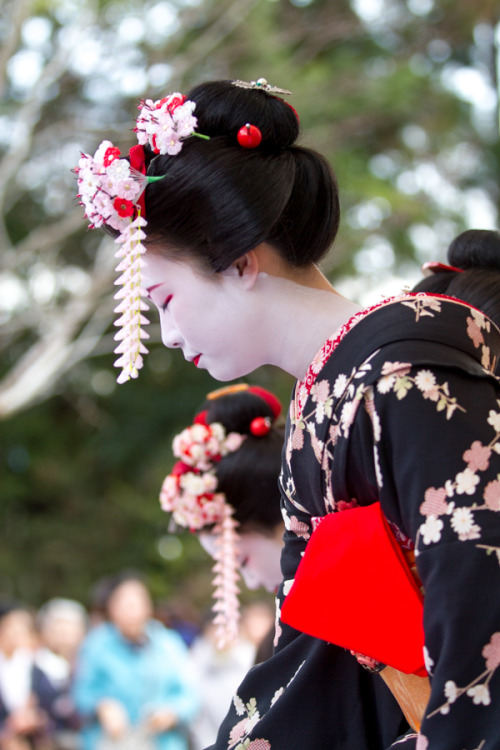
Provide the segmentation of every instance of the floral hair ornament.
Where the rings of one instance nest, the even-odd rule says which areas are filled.
[[[214,466],[224,456],[239,449],[245,439],[244,435],[234,432],[226,433],[225,428],[219,423],[206,424],[203,417],[175,437],[173,443],[173,453],[179,460],[165,479],[160,494],[160,503],[163,510],[172,513],[173,522],[194,532],[213,525],[213,533],[217,536],[214,571],[214,606],[217,643],[220,649],[236,641],[238,634],[239,610],[238,595],[237,524],[233,517],[233,509],[226,500],[225,494],[217,491],[217,479]]]
[[[235,86],[242,88],[248,89],[263,90],[269,93],[274,94],[278,94],[284,96],[291,95],[291,91],[270,85],[265,78],[260,78],[255,81],[247,82],[239,80],[233,80],[232,83]]]
[[[186,137],[195,135],[202,138],[209,138],[195,132],[197,120],[193,113],[196,104],[177,92],[157,101],[147,100],[141,103],[140,112],[135,129],[139,145],[131,148],[127,159],[109,140],[103,140],[93,157],[83,153],[75,171],[78,182],[78,195],[91,229],[106,225],[120,232],[116,242],[120,246],[114,255],[120,260],[115,270],[120,274],[115,283],[121,287],[114,297],[120,302],[114,310],[119,316],[114,324],[120,328],[114,337],[118,344],[114,352],[120,355],[114,364],[122,370],[116,381],[122,383],[137,376],[143,365],[143,355],[148,351],[143,342],[149,336],[143,327],[149,323],[144,313],[149,308],[144,299],[148,294],[141,284],[141,270],[146,264],[143,258],[146,221],[145,215],[144,192],[147,184],[164,178],[161,176],[146,176],[144,145],[148,143],[156,154],[178,154]]]

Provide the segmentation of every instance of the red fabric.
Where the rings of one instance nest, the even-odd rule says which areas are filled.
[[[145,153],[142,145],[135,145],[129,149],[129,158],[131,167],[143,174],[146,175]],[[145,203],[145,193],[143,190],[137,200],[137,204],[139,205],[142,217],[146,218]]]
[[[296,574],[295,580],[281,610],[281,620],[297,629],[350,650],[356,651],[408,674],[426,675],[423,657],[424,636],[423,629],[423,599],[418,586],[381,510],[379,502],[368,506],[327,515],[314,530]]]
[[[269,391],[259,386],[249,386],[248,391],[258,396],[264,400],[270,407],[273,413],[275,419],[278,417],[281,411],[281,404],[278,398],[273,394]]]

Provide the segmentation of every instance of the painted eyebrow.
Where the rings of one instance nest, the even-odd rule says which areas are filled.
[[[148,296],[156,289],[162,286],[166,282],[162,282],[157,284],[156,284],[146,288],[146,293],[147,291]]]

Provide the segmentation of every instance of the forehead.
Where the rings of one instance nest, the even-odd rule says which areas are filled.
[[[148,250],[143,257],[145,264],[141,272],[146,283],[144,285],[148,287],[172,281],[172,283],[185,281],[189,281],[193,283],[213,282],[217,280],[218,274],[200,266],[199,262],[190,259],[184,256],[175,257]]]

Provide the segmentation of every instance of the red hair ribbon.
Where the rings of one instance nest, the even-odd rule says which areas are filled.
[[[144,149],[142,145],[135,145],[129,149],[129,158],[131,167],[146,176],[146,166]],[[143,190],[137,200],[137,204],[139,205],[141,215],[144,219],[146,214],[145,207],[145,193]]]
[[[435,261],[430,261],[422,264],[422,272],[427,276],[432,273],[441,272],[455,272],[459,273],[464,271],[465,269],[460,268],[445,264]]]
[[[211,392],[207,396],[207,400],[213,400],[228,395],[244,391],[247,391],[260,398],[266,402],[271,409],[274,420],[278,417],[281,412],[281,403],[275,395],[269,391],[259,386],[250,386],[245,383],[238,383],[232,385],[226,386]],[[207,412],[201,412],[196,419],[201,418],[205,418]]]
[[[261,387],[257,386],[251,386],[247,389],[255,395],[263,399],[270,407],[272,411],[274,419],[278,417],[281,412],[281,404],[278,398],[272,393]]]

